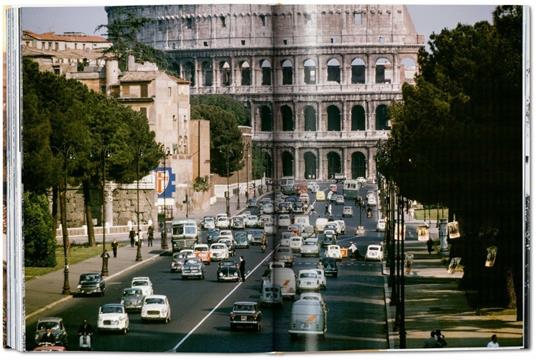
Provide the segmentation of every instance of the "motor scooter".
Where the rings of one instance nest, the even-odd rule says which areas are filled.
[[[91,339],[92,333],[86,333],[88,332],[84,333],[79,333],[79,346],[80,350],[86,350],[90,351],[92,350],[92,346]]]

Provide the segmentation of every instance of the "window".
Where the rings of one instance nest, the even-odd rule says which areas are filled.
[[[304,107],[304,131],[316,131],[316,112],[313,106],[308,105]]]
[[[362,25],[362,14],[360,13],[354,13],[353,15],[354,25]]]
[[[224,27],[225,29],[226,25],[226,20],[225,16],[220,16],[220,20],[222,27]]]
[[[289,44],[288,43],[288,42],[285,38],[283,41],[284,46],[285,45]]]
[[[392,75],[392,71],[391,64],[388,59],[382,58],[381,58],[376,61],[376,75],[375,79],[377,84],[386,83],[391,83]]]
[[[327,64],[327,80],[330,81],[334,81],[340,83],[340,64],[338,60],[336,59],[330,59]]]
[[[366,69],[365,64],[363,60],[359,58],[357,58],[352,61],[351,66],[352,75],[351,76],[351,80],[352,84],[364,84],[365,82],[365,71]]]
[[[315,61],[311,59],[308,59],[304,61],[304,82],[307,84],[315,84],[316,82],[316,65]]]
[[[204,61],[202,65],[203,83],[204,86],[212,86],[213,84],[213,78],[212,63],[208,61]]]
[[[259,112],[261,124],[261,131],[272,131],[273,129],[272,116],[272,112],[270,107],[266,105],[264,105],[259,108]]]
[[[171,97],[172,95],[172,88],[170,87],[168,87],[168,96]]]
[[[147,119],[147,108],[145,107],[141,107],[139,110],[139,112],[145,116]]]
[[[193,18],[187,18],[186,21],[186,25],[187,29],[192,29],[193,27]]]
[[[183,64],[182,75],[182,76],[185,80],[190,81],[190,86],[195,86],[195,68],[193,63],[191,62],[187,62]]]
[[[208,42],[207,41],[203,41],[205,42],[203,43],[205,47],[208,47]]]
[[[260,15],[260,19],[262,24],[262,26],[266,26],[266,16],[264,15]]]
[[[327,130],[330,131],[341,131],[341,126],[340,111],[338,107],[334,105],[331,105],[327,107],[328,122]]]
[[[221,82],[223,86],[230,86],[231,84],[231,69],[229,63],[225,61],[221,63],[220,67],[221,75]]]
[[[365,112],[363,107],[359,105],[357,105],[352,107],[351,122],[351,131],[364,131],[365,129]]]
[[[175,50],[176,48],[176,43],[172,43],[172,49]]]
[[[140,85],[140,97],[148,98],[148,86],[147,84],[144,84]]]
[[[311,14],[307,13],[302,14],[304,15],[305,22],[306,24],[310,22],[312,18],[311,19]]]
[[[293,70],[292,63],[288,60],[284,60],[282,63],[282,84],[285,85],[289,85],[293,84]]]
[[[241,40],[241,45],[245,45],[246,43],[246,41],[245,40]]]
[[[251,69],[249,63],[246,61],[244,61],[241,66],[241,85],[245,85],[247,86],[251,85]]]
[[[388,130],[388,109],[386,105],[382,104],[376,108],[376,130]]]
[[[269,60],[262,60],[260,66],[261,66],[262,74],[262,85],[271,85],[271,79],[272,75],[271,64]]]
[[[416,73],[416,64],[414,60],[410,58],[405,58],[400,62],[401,64],[401,83],[408,81],[413,81]]]
[[[294,122],[292,109],[288,106],[284,104],[281,108],[282,126],[282,131],[293,131],[294,129]]]

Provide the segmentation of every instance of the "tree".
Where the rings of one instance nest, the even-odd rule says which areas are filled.
[[[238,101],[231,97],[227,95],[198,95],[191,97],[191,106],[204,105],[211,105],[216,106],[222,109],[233,113],[234,114],[239,125],[250,126],[250,112],[248,108]]]
[[[55,253],[56,242],[55,235],[52,224],[52,218],[49,212],[49,205],[46,195],[42,194],[34,194],[30,192],[25,192],[23,196],[23,218],[24,224],[23,228],[24,240],[24,254],[25,266],[48,267],[53,267],[57,265]]]
[[[492,302],[507,306],[512,304],[509,274],[514,276],[519,317],[522,313],[521,308],[522,243],[521,166],[522,121],[521,110],[521,57],[522,11],[520,6],[505,6],[496,8],[493,25],[486,22],[477,23],[473,26],[461,25],[431,36],[430,54],[422,50],[419,55],[421,74],[417,77],[415,86],[403,85],[403,102],[391,106],[390,113],[393,123],[391,137],[380,145],[377,158],[378,169],[387,178],[396,182],[403,195],[427,204],[440,203],[447,206],[460,222],[465,237],[453,251],[461,252],[464,263],[464,285],[479,290],[481,304]],[[499,254],[494,268],[484,268],[485,248],[491,244],[499,246]]]

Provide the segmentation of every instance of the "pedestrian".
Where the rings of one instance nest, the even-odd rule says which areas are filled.
[[[433,242],[431,238],[429,238],[426,243],[427,247],[427,248],[429,255],[432,253],[433,247]]]
[[[129,232],[130,243],[131,247],[134,247],[135,241],[135,233],[134,229],[131,229]]]
[[[434,329],[432,332],[431,330],[430,337],[424,341],[424,348],[438,348],[440,347],[436,337],[436,332]]]
[[[152,225],[151,224],[148,228],[148,246],[152,247],[153,246],[154,230]]]
[[[499,344],[497,340],[497,337],[494,333],[491,337],[491,341],[488,342],[486,347],[489,348],[499,348]]]
[[[241,279],[241,281],[244,282],[245,280],[245,263],[246,263],[242,255],[241,257],[240,255],[239,268]]]
[[[445,337],[438,328],[435,332],[436,338],[440,348],[446,347],[447,345],[447,341],[446,343]]]
[[[112,244],[113,256],[115,259],[117,256],[118,243],[117,240],[113,240]]]

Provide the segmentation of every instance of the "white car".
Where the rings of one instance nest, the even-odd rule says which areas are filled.
[[[179,257],[184,258],[194,258],[196,257],[195,252],[193,249],[184,249],[179,252]]]
[[[261,209],[261,212],[264,214],[273,214],[274,212],[274,207],[272,203],[265,203]]]
[[[282,231],[281,236],[280,245],[283,246],[289,247],[290,245],[290,238],[292,237],[292,233],[287,231],[283,232]]]
[[[287,227],[291,225],[291,222],[290,215],[286,214],[280,214],[278,217],[278,226],[281,227]]]
[[[257,227],[259,223],[259,220],[257,215],[248,215],[246,221],[245,219],[245,223],[246,227]]]
[[[338,260],[342,260],[342,255],[341,250],[339,245],[328,245],[328,246],[325,252],[325,257],[328,258],[332,258]]]
[[[386,220],[384,219],[379,219],[377,223],[376,230],[378,232],[384,232],[386,228]]]
[[[227,245],[222,243],[214,243],[210,245],[210,252],[211,260],[213,261],[217,261],[229,258],[229,251]]]
[[[290,238],[289,245],[290,249],[294,252],[300,252],[300,251],[302,244],[302,237],[300,236],[294,236]]]
[[[297,286],[300,292],[305,291],[316,291],[320,290],[321,286],[320,279],[318,273],[316,269],[307,269],[305,270],[300,270],[298,274],[298,281]]]
[[[149,277],[133,277],[131,281],[131,287],[136,287],[141,289],[144,296],[148,296],[153,294],[153,288],[152,283]]]
[[[205,216],[203,219],[202,223],[202,227],[206,230],[210,229],[214,229],[216,226],[216,221],[214,217],[212,216]]]
[[[315,193],[319,190],[320,187],[316,182],[312,181],[308,181],[307,183],[307,187],[310,192]]]
[[[141,312],[141,317],[142,321],[153,320],[158,320],[163,321],[167,324],[171,319],[171,309],[168,300],[167,296],[163,295],[153,295],[145,297],[142,307]]]
[[[229,219],[228,218],[226,214],[218,214],[216,218],[216,227],[217,227],[221,229],[228,229],[230,225]]]
[[[370,260],[383,261],[383,250],[381,245],[380,245],[370,244],[372,245],[368,245],[367,250],[365,257],[365,261]]]
[[[318,238],[308,238],[303,241],[303,242],[300,248],[301,255],[302,257],[307,256],[319,256],[320,249],[319,242]]]
[[[320,288],[323,289],[325,289],[327,285],[327,282],[324,271],[323,269],[318,269],[317,267],[316,272],[317,272],[320,284]]]
[[[285,268],[285,263],[282,261],[270,261],[268,267],[270,268],[268,269],[281,268]]]
[[[245,221],[244,217],[240,216],[235,216],[231,218],[231,228],[236,229],[244,229],[245,227]]]
[[[367,204],[370,205],[376,205],[376,198],[374,194],[372,193],[368,193],[367,196]]]
[[[234,240],[233,232],[230,230],[221,230],[220,233],[220,240],[223,237],[232,238],[230,239]]]
[[[273,223],[269,224],[264,224],[264,232],[271,235],[276,233],[276,231],[275,227]]]
[[[124,305],[115,303],[111,303],[100,306],[98,315],[97,328],[102,331],[104,330],[115,331],[120,331],[124,334],[128,333],[129,327],[129,318]]]
[[[340,234],[344,234],[346,230],[346,224],[344,220],[340,219],[339,220],[335,220],[339,225],[340,230]]]
[[[324,229],[328,229],[332,228],[337,233],[335,234],[340,235],[342,232],[341,224],[337,221],[330,221],[325,225]]]

